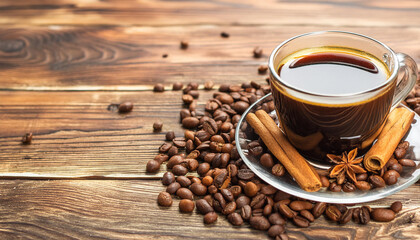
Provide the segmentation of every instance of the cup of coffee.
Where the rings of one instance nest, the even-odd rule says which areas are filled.
[[[356,148],[362,153],[368,149],[384,124],[390,110],[397,106],[409,93],[415,84],[417,77],[417,65],[413,59],[403,53],[396,53],[383,43],[369,37],[354,33],[338,31],[323,31],[300,35],[285,41],[275,48],[270,57],[269,64],[272,93],[280,126],[292,144],[307,158],[325,163],[327,153],[338,154]]]

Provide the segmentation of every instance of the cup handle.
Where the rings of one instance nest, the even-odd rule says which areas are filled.
[[[398,77],[399,79],[397,83],[392,106],[393,108],[397,106],[400,102],[404,100],[413,88],[416,82],[418,75],[418,71],[416,62],[409,56],[403,53],[396,53],[400,66]]]

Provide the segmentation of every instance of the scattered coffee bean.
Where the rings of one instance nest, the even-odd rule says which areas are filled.
[[[159,84],[155,84],[154,87],[153,91],[156,92],[164,92],[165,89],[164,88],[163,84],[157,83]]]
[[[153,159],[154,160],[149,160],[146,166],[146,171],[149,173],[154,173],[159,171],[160,167],[161,164],[157,161]]]
[[[248,182],[245,187],[244,191],[247,196],[250,197],[254,197],[257,193],[259,190],[258,186],[254,183],[252,182]]]
[[[339,218],[339,223],[341,224],[345,224],[349,222],[352,218],[353,214],[353,209],[347,209],[342,215],[340,219]]]
[[[295,225],[299,227],[304,228],[309,227],[310,224],[308,220],[300,216],[294,216],[292,220]]]
[[[392,204],[390,208],[390,209],[396,213],[399,213],[402,209],[402,203],[399,201],[397,201],[393,203]]]
[[[395,217],[395,212],[389,209],[381,208],[374,208],[373,210],[372,208],[371,216],[374,221],[383,222],[388,222],[392,221]]]
[[[182,89],[183,88],[183,84],[180,82],[177,82],[173,83],[173,85],[172,90],[177,91]]]
[[[384,180],[384,179],[377,175],[372,175],[369,177],[369,181],[374,187],[379,188],[381,188],[386,186],[386,184]]]
[[[204,223],[207,224],[211,224],[217,221],[218,216],[217,213],[213,212],[207,212],[209,213],[205,214],[204,219]]]
[[[165,137],[167,141],[171,141],[175,138],[175,134],[174,131],[170,131],[166,133]]]
[[[161,121],[157,121],[153,123],[153,130],[156,132],[158,132],[162,130],[163,124]]]
[[[393,170],[389,170],[387,171],[386,171],[383,177],[383,178],[387,185],[392,185],[396,183],[397,183],[398,179],[400,176],[400,175],[397,171]]]
[[[261,216],[254,216],[249,219],[249,222],[252,228],[259,230],[263,230],[264,231],[269,229],[271,225],[270,223],[265,217]]]
[[[253,54],[254,58],[261,58],[263,55],[263,49],[259,47],[255,47],[253,51]]]
[[[178,182],[174,182],[170,184],[169,184],[167,188],[166,187],[166,192],[168,192],[170,194],[175,194],[178,189],[182,187],[181,186]]]
[[[180,48],[185,50],[186,49],[188,48],[189,44],[187,41],[184,40],[180,42]]]
[[[198,126],[199,124],[199,120],[197,118],[193,117],[185,117],[182,121],[182,122],[183,127],[190,129],[192,129]]]
[[[248,197],[243,195],[241,196],[239,196],[236,200],[237,208],[241,208],[246,205],[249,205],[251,201],[252,200]]]
[[[193,96],[192,96],[189,94],[184,94],[182,97],[182,102],[183,100],[184,104],[191,104],[194,100]]]
[[[341,217],[342,214],[336,206],[332,205],[331,205],[327,207],[325,211],[327,217],[331,220],[335,222],[339,221]]]
[[[230,214],[229,214],[227,218],[228,218],[228,220],[231,224],[235,226],[239,226],[243,224],[243,220],[240,214],[239,214],[235,212]]]
[[[221,32],[220,36],[223,38],[229,38],[230,35],[229,34],[225,32]]]
[[[307,210],[303,210],[298,213],[309,221],[312,222],[315,220],[315,219],[311,212]]]
[[[191,183],[190,189],[194,194],[198,196],[202,196],[206,195],[207,191],[207,187],[202,184],[198,183],[193,183],[192,185]]]
[[[119,103],[118,109],[119,113],[127,113],[132,111],[133,107],[133,103],[129,102],[124,102],[120,104]]]
[[[266,73],[268,69],[269,68],[265,65],[260,65],[258,69],[258,73],[261,74],[266,74]]]
[[[281,215],[287,218],[292,218],[296,215],[295,214],[286,204],[279,204],[278,206],[278,210],[280,214],[283,214]]]
[[[284,225],[286,222],[284,218],[278,213],[272,213],[269,217],[269,222],[273,225]]]
[[[263,153],[265,154],[261,155],[260,160],[261,165],[263,165],[265,167],[269,168],[273,167],[274,163],[273,157],[268,153]]]
[[[185,213],[189,213],[193,212],[193,211],[195,207],[195,205],[193,201],[189,199],[181,199],[179,203],[179,207],[180,211]]]
[[[347,182],[343,185],[342,190],[345,192],[354,192],[356,190],[356,186],[354,184],[350,182]]]
[[[289,204],[289,208],[295,211],[308,210],[312,209],[313,206],[312,203],[311,203],[307,201],[294,201]]]
[[[178,176],[176,179],[176,180],[181,186],[185,188],[189,187],[192,183],[192,182],[188,177],[184,176]]]
[[[187,188],[180,188],[176,191],[176,195],[182,199],[188,199],[193,200],[193,193]],[[198,207],[198,202],[197,204],[197,209]]]
[[[402,159],[398,160],[399,163],[400,164],[404,167],[415,167],[416,165],[416,164],[413,160],[409,159]]]
[[[367,224],[370,220],[370,211],[368,207],[364,206],[360,209],[359,217],[360,223],[363,224]]]
[[[25,144],[29,144],[31,143],[33,134],[31,133],[26,133],[22,138],[22,143]]]
[[[242,169],[238,170],[238,175],[237,175],[239,179],[247,181],[247,180],[251,180],[255,175],[252,171],[253,170],[247,169]]]
[[[286,171],[283,165],[279,163],[278,163],[274,165],[271,170],[272,174],[275,176],[281,177],[282,176],[286,173]]]
[[[371,189],[371,185],[368,182],[364,181],[357,181],[355,184],[355,186],[359,189],[363,191],[366,191]]]
[[[268,231],[268,235],[273,238],[274,238],[279,235],[283,233],[284,233],[285,229],[284,230],[284,226],[280,225],[274,225],[270,227]]]
[[[172,198],[170,194],[166,192],[160,192],[158,196],[158,204],[161,206],[167,207],[171,206],[173,201],[172,202]]]
[[[210,205],[205,199],[200,199],[196,201],[196,207],[198,211],[202,214],[206,214],[210,212],[214,212],[214,210]]]
[[[175,175],[171,172],[168,172],[164,173],[164,174],[162,178],[162,184],[164,185],[168,185],[174,182],[175,182]]]
[[[210,80],[209,80],[205,82],[204,85],[204,89],[207,90],[212,90],[214,86],[214,82]]]
[[[325,212],[327,205],[325,202],[317,202],[314,206],[313,210],[312,208],[312,213],[316,219],[317,218],[319,217]]]
[[[162,54],[162,58],[167,58],[168,56],[168,54]]]
[[[328,178],[324,176],[320,176],[321,182],[323,187],[327,187],[327,189],[330,185],[329,179]]]

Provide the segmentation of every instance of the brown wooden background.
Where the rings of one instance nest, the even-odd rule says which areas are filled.
[[[181,92],[155,93],[151,91],[155,83],[164,83],[168,90],[172,83],[179,81],[186,83],[193,81],[201,83],[212,79],[217,85],[224,82],[239,83],[252,80],[263,82],[265,77],[257,74],[257,66],[267,63],[267,58],[272,49],[283,40],[305,32],[333,29],[363,33],[384,42],[396,51],[408,53],[420,64],[420,2],[415,0],[391,1],[327,0],[271,1],[232,0],[214,1],[43,0],[35,1],[1,0],[0,6],[0,239],[30,238],[39,239],[69,239],[73,238],[94,239],[185,239],[246,239],[267,238],[265,233],[252,230],[248,226],[232,227],[222,216],[216,225],[204,226],[201,216],[178,213],[177,199],[169,210],[161,210],[156,203],[157,193],[165,189],[158,180],[162,173],[154,175],[145,174],[145,165],[156,153],[166,131],[173,130],[180,136],[183,132],[179,124],[178,112],[181,108]],[[384,207],[396,200],[403,201],[405,208],[395,221],[385,224],[373,223],[363,226],[351,223],[341,227],[322,219],[307,229],[299,229],[289,225],[288,231],[293,239],[418,239],[420,235],[420,182],[406,190],[370,204]],[[136,106],[131,114],[123,115],[108,111],[107,105],[126,100],[132,101]],[[31,145],[20,145],[21,136],[27,132],[34,132],[34,139]],[[163,133],[152,133],[152,123],[158,119],[164,122]],[[254,59],[251,51],[257,46],[264,48],[264,58]],[[186,50],[179,49],[179,41],[187,39],[191,46]],[[211,96],[212,92],[201,92],[200,104]],[[221,31],[229,32],[230,38],[220,38]]]

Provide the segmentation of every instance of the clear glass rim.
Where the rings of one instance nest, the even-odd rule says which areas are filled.
[[[288,39],[284,41],[275,48],[272,52],[270,56],[268,66],[271,74],[275,79],[279,83],[284,86],[295,91],[308,95],[323,97],[353,97],[376,91],[381,89],[385,87],[393,80],[397,77],[399,66],[399,62],[395,52],[391,48],[379,41],[375,39],[361,34],[350,32],[345,31],[329,30],[321,31],[305,33]],[[394,68],[392,72],[386,81],[380,85],[373,88],[362,91],[357,93],[335,94],[321,94],[311,93],[296,87],[292,86],[281,80],[281,79],[274,65],[274,61],[277,54],[285,44],[289,43],[298,38],[304,37],[312,35],[321,35],[328,33],[332,33],[352,35],[372,41],[372,42],[380,45],[391,53],[394,64]]]

